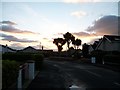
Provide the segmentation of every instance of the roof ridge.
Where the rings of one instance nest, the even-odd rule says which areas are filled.
[[[11,50],[16,51],[17,51],[17,50],[4,45],[0,44],[1,46],[5,48],[6,47]]]

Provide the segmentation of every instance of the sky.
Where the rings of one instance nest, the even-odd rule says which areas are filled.
[[[91,44],[96,40],[107,34],[113,35],[117,35],[118,33],[118,1],[120,0],[68,0],[23,0],[3,0],[0,4],[1,12],[0,17],[0,33],[1,37],[0,44],[6,45],[6,44],[10,47],[14,49],[23,49],[23,48],[28,46],[32,46],[35,48],[41,48],[42,45],[45,49],[50,49],[57,50],[57,48],[53,43],[54,38],[59,38],[57,37],[63,38],[63,33],[64,35],[67,31],[68,32],[72,33],[75,37],[80,39],[82,40],[82,44],[86,43]],[[64,45],[64,50],[66,50],[66,45]]]

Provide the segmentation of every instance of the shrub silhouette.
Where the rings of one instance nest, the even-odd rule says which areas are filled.
[[[4,60],[2,62],[2,88],[3,90],[10,87],[11,85],[17,81],[18,74],[19,68],[19,66],[17,62],[16,61]]]

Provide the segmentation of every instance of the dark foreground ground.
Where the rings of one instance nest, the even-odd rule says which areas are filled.
[[[28,87],[27,90],[32,90],[36,89],[41,90],[47,89],[45,90],[69,90],[69,86],[74,85],[78,86],[80,88],[77,90],[120,90],[120,72],[115,71],[101,67],[98,67],[93,65],[82,63],[76,63],[64,61],[54,61],[47,59],[44,62],[43,68],[31,83]],[[72,90],[76,90],[75,88]]]

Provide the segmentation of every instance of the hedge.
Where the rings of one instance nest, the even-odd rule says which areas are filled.
[[[19,66],[17,62],[15,61],[6,60],[2,61],[2,88],[3,90],[10,87],[11,85],[17,81],[18,74],[19,68]]]
[[[13,60],[21,62],[26,62],[27,60],[31,60],[32,58],[32,54],[30,53],[5,53],[3,54],[2,55],[2,60]]]
[[[35,60],[39,58],[41,59],[39,60],[43,60],[43,55],[38,53],[34,54],[35,53],[25,53],[21,52],[23,53],[6,53],[2,54],[2,60],[13,60],[21,62],[26,62],[28,60],[34,60],[35,58]]]
[[[5,60],[15,60],[15,61],[24,63],[28,61],[29,60],[34,60],[35,62],[35,67],[38,71],[41,67],[43,62],[44,57],[43,54],[39,53],[25,53],[21,52],[23,53],[5,53],[2,55],[2,59]]]
[[[36,70],[40,70],[42,66],[44,57],[42,54],[33,54],[33,59],[35,62],[35,66]]]

